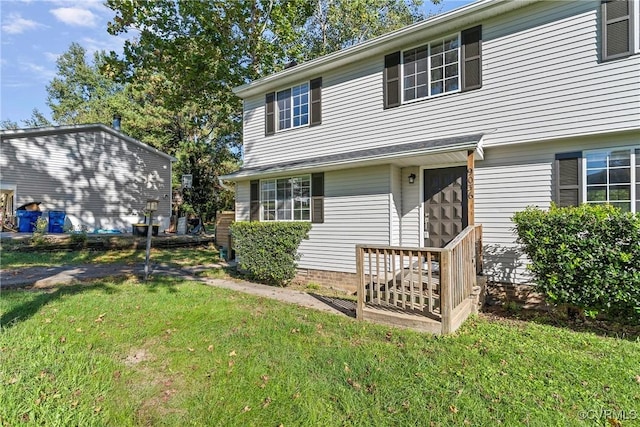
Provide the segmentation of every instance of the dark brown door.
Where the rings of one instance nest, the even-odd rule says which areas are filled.
[[[447,244],[468,225],[466,167],[458,167],[438,169],[429,169],[424,171],[424,228],[425,232],[424,239],[425,247],[443,247]]]

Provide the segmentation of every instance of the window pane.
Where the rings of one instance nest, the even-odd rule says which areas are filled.
[[[590,153],[586,155],[587,163],[587,168],[606,168],[607,164],[607,153]]]
[[[597,184],[606,184],[607,180],[606,169],[604,170],[599,170],[595,169],[597,170],[588,170],[587,173],[587,183],[588,185]]]
[[[431,79],[434,80],[442,80],[443,76],[443,69],[441,68],[431,69]]]
[[[443,89],[443,87],[442,82],[436,82],[438,83],[433,83],[431,86],[431,94],[433,95],[442,93]]]
[[[447,79],[445,83],[445,91],[447,92],[454,91],[458,89],[458,81],[457,77],[455,78]]]
[[[621,186],[610,186],[609,193],[609,200],[614,201],[619,201],[624,200],[629,201],[631,198],[631,191],[630,186]]]
[[[442,42],[437,42],[439,43],[432,43],[431,46],[431,53],[432,55],[436,54],[441,53],[444,51],[444,47]]]
[[[630,183],[631,177],[631,170],[627,168],[623,168],[621,169],[614,169],[610,170],[609,178],[609,182],[613,184],[618,183]]]
[[[588,187],[587,190],[587,201],[607,201],[606,186],[595,186],[593,187]]]
[[[448,64],[457,63],[458,59],[458,54],[457,50],[453,51],[446,52],[445,57],[445,63]]]
[[[451,50],[456,49],[459,47],[458,38],[457,36],[454,37],[445,41],[445,47],[447,50]]]
[[[441,55],[431,56],[431,66],[432,68],[442,66],[443,64],[443,56]]]
[[[457,64],[453,65],[449,65],[445,67],[445,76],[448,77],[456,77],[458,73],[458,68]]]
[[[621,150],[619,151],[615,151],[611,152],[610,156],[609,167],[630,166],[630,150]]]
[[[408,88],[413,88],[415,85],[415,75],[410,75],[405,77],[405,87]]]

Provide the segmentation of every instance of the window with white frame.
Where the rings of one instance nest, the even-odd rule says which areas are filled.
[[[624,147],[605,150],[589,151],[584,153],[583,168],[585,186],[584,187],[583,200],[589,203],[608,203],[625,211],[640,212],[640,147]]]
[[[260,180],[261,195],[262,215],[262,221],[311,221],[311,179],[310,175],[299,176],[283,178]]]
[[[459,91],[460,87],[460,43],[459,34],[439,40],[420,47],[414,48],[403,52],[402,76],[404,101],[408,101]]]
[[[277,92],[278,130],[293,128],[307,125],[309,122],[309,83],[302,84],[282,91]]]

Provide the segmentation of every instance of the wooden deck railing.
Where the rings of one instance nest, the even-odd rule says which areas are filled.
[[[481,254],[478,248],[482,233],[481,226],[469,226],[444,248],[414,248],[388,246],[384,247],[357,245],[356,250],[357,273],[359,279],[357,317],[362,319],[366,307],[378,308],[402,313],[417,314],[441,323],[441,333],[448,333],[456,329],[466,318],[471,307],[469,297],[476,282],[477,266],[481,264]]]

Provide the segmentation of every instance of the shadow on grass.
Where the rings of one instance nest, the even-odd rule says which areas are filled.
[[[480,312],[490,319],[508,323],[527,322],[570,330],[578,332],[592,333],[602,337],[623,339],[628,341],[637,342],[640,340],[640,325],[627,324],[618,322],[613,320],[608,320],[577,318],[569,318],[565,314],[555,311],[546,311],[518,308],[512,308],[501,306],[485,306]]]
[[[77,284],[65,286],[61,286],[54,289],[39,290],[29,289],[30,290],[17,289],[9,291],[3,291],[4,297],[7,298],[7,292],[16,293],[31,293],[34,297],[13,308],[0,316],[0,326],[7,328],[12,327],[30,318],[48,304],[65,296],[72,296],[84,292],[96,290],[100,290],[109,295],[119,292],[119,290],[111,284],[99,283],[95,283],[89,284]]]
[[[353,318],[356,318],[356,302],[352,300],[326,296],[313,293],[308,294],[325,304],[346,315]]]

